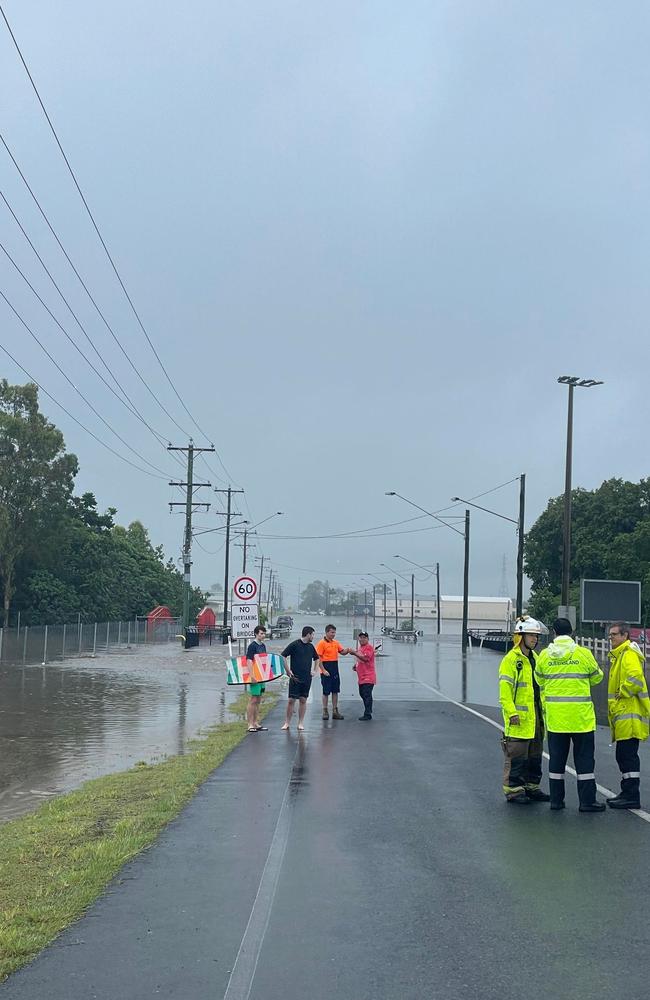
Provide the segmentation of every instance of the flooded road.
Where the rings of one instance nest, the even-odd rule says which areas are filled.
[[[33,810],[42,801],[77,787],[87,779],[129,768],[140,761],[154,762],[172,754],[183,753],[189,741],[206,727],[232,718],[227,708],[244,689],[226,687],[226,647],[219,645],[184,652],[175,644],[145,647],[131,653],[39,666],[3,667],[0,673],[0,823]],[[439,697],[435,689],[458,701],[461,696],[461,660],[459,635],[428,636],[414,645],[386,639],[378,662],[377,700],[427,700]],[[468,656],[468,702],[495,705],[498,654],[474,649]],[[342,699],[359,697],[350,658],[342,662]],[[325,619],[297,617],[291,638],[298,637],[303,623],[314,624],[320,639]],[[351,646],[353,622],[335,619],[342,644]],[[282,651],[285,641],[269,643],[269,649]],[[277,686],[284,697],[287,689]]]

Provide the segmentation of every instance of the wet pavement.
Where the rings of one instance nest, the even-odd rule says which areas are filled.
[[[519,809],[502,801],[500,736],[493,726],[435,693],[436,671],[445,685],[459,685],[460,653],[448,640],[392,650],[378,662],[375,716],[371,723],[356,722],[361,706],[347,662],[342,672],[344,722],[321,722],[319,698],[312,698],[304,735],[281,732],[282,705],[270,715],[270,731],[245,738],[150,850],[128,865],[102,898],[29,967],[0,986],[0,996],[21,1000],[47,995],[50,1000],[138,1000],[150,996],[187,1000],[290,1000],[307,995],[313,1000],[421,1000],[422,996],[452,1000],[470,997],[520,1000],[522,992],[575,1000],[614,999],[645,994],[644,938],[636,861],[649,849],[650,824],[629,814],[580,815],[574,781],[568,779],[567,810],[552,814],[545,804]],[[495,687],[496,654],[472,652],[469,689],[472,700],[484,700]],[[605,732],[598,732],[597,778],[615,788],[616,768]],[[644,746],[642,769],[649,774],[650,757]]]
[[[129,768],[139,761],[153,762],[167,755],[184,752],[188,741],[208,726],[225,720],[228,706],[243,689],[226,687],[224,662],[229,650],[221,645],[203,646],[185,653],[176,643],[141,647],[127,653],[39,666],[3,666],[0,672],[0,823],[35,809],[42,801],[74,788],[90,778]],[[392,665],[390,684],[393,697],[430,697],[417,678],[444,689],[452,698],[460,697],[460,680],[455,661],[458,639],[451,635],[439,643],[427,641],[414,646],[386,639],[383,647]],[[472,700],[487,703],[492,692],[491,669],[484,662],[495,655],[476,650],[470,668]],[[353,622],[338,621],[341,642],[351,644]],[[344,690],[354,690],[354,675],[347,670]],[[281,650],[289,640],[268,643],[270,649]],[[303,618],[297,620],[292,637],[299,636]],[[324,622],[311,622],[320,630]]]

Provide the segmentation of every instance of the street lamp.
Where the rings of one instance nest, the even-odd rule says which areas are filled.
[[[518,536],[517,559],[517,583],[516,606],[516,615],[521,617],[523,608],[523,569],[525,536],[524,531],[525,509],[525,474],[521,474],[519,478],[520,484],[519,516],[517,520],[478,505],[459,497],[453,497],[452,500],[461,502],[516,525]]]
[[[468,608],[469,586],[469,555],[470,533],[470,511],[466,509],[464,519],[465,523],[463,532],[454,527],[434,513],[425,509],[413,501],[394,491],[387,491],[385,495],[398,497],[405,502],[433,518],[464,538],[464,574],[462,640],[463,666],[463,701],[466,701],[466,688],[467,674],[466,655],[469,643],[468,634]]]
[[[558,383],[568,385],[568,406],[565,480],[564,511],[562,573],[562,585],[561,596],[562,606],[559,610],[560,617],[569,617],[569,594],[571,547],[571,495],[572,461],[573,413],[573,391],[576,386],[586,388],[604,384],[601,380],[587,379],[566,375],[558,378]]]
[[[440,589],[440,571],[439,562],[436,562],[435,573],[436,571],[437,595],[436,601],[437,607],[437,634],[440,635],[441,629]],[[396,555],[394,558],[409,562],[409,563],[430,573],[431,572],[428,568],[400,555]]]

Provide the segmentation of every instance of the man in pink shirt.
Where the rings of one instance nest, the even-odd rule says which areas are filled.
[[[359,721],[368,721],[372,720],[373,696],[373,689],[376,682],[375,657],[376,650],[369,641],[368,633],[361,631],[358,636],[359,645],[357,650],[349,649],[349,651],[358,661],[353,668],[357,673],[359,688],[359,692],[364,704],[364,715],[359,717]]]

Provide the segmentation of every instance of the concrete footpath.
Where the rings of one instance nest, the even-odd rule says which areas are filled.
[[[360,703],[346,681],[345,721],[323,723],[314,698],[304,735],[280,732],[282,713],[278,708],[269,719],[270,732],[249,735],[151,849],[125,868],[106,894],[39,958],[0,987],[0,996],[19,1000],[140,1000],[152,996],[181,1000],[292,1000],[309,996],[310,1000],[411,1000],[476,997],[521,1000],[522,995],[587,1000],[599,995],[609,1000],[646,994],[644,858],[650,847],[650,824],[630,814],[579,815],[574,780],[568,780],[568,809],[554,814],[543,804],[523,808],[505,805],[500,791],[502,759],[497,729],[438,695],[417,668],[402,685],[387,657],[381,662],[374,721],[359,723]],[[599,733],[598,781],[616,790],[616,769],[605,731]]]

